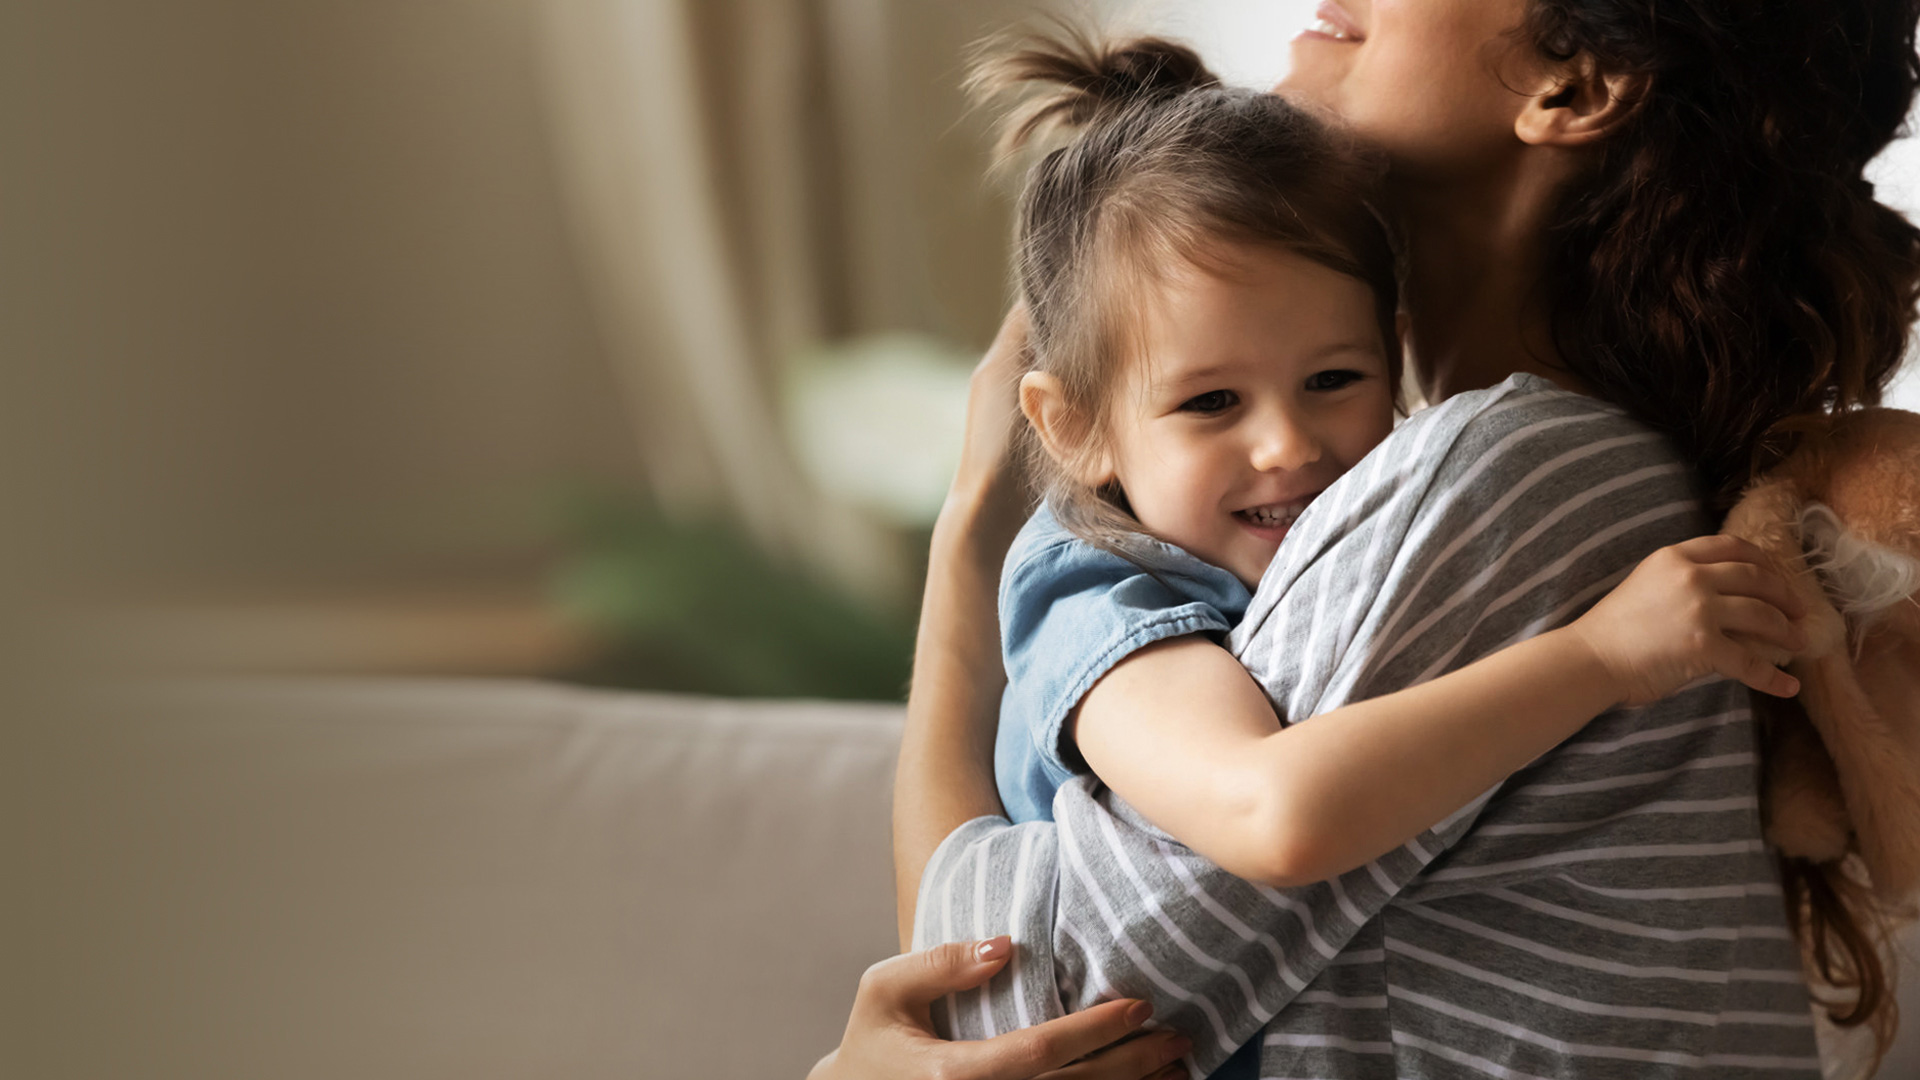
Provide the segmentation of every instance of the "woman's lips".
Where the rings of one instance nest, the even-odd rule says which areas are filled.
[[[1366,39],[1355,20],[1343,9],[1331,0],[1323,0],[1316,12],[1316,23],[1301,32],[1297,39],[1322,40],[1347,44],[1358,43]]]

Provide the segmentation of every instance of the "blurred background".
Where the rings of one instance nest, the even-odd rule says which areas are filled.
[[[13,599],[72,612],[63,626],[153,663],[209,670],[541,675],[608,685],[746,695],[899,698],[905,677],[925,536],[954,460],[968,367],[990,339],[1005,304],[1010,185],[987,181],[990,117],[968,111],[958,88],[969,42],[1044,9],[1188,37],[1234,82],[1271,84],[1311,6],[1304,0],[967,0],[316,0],[138,3],[9,3],[0,14],[0,96],[8,123],[0,174],[0,309],[5,312],[4,431]],[[1920,205],[1920,180],[1903,146],[1883,170],[1898,203]]]
[[[8,0],[0,8],[0,836],[0,1057],[63,1063],[20,1076],[679,1076],[658,1055],[701,1052],[693,1076],[796,1076],[838,1036],[859,971],[893,947],[886,825],[898,710],[583,693],[539,681],[283,680],[284,675],[504,676],[737,697],[901,700],[928,530],[955,461],[967,375],[1006,307],[1011,185],[988,181],[991,117],[969,111],[959,89],[970,42],[1052,10],[1190,39],[1232,82],[1271,85],[1313,0]],[[213,680],[212,698],[43,697],[49,687],[95,690],[102,669],[274,677]],[[1878,167],[1887,199],[1920,210],[1920,156],[1904,141]],[[1898,399],[1920,409],[1911,365]]]
[[[0,15],[0,76],[10,120],[0,180],[13,533],[28,597],[84,600],[79,629],[158,663],[192,668],[548,675],[610,684],[741,694],[896,698],[902,692],[924,537],[954,461],[967,369],[992,335],[1005,302],[1009,190],[987,183],[989,118],[968,112],[958,88],[968,44],[1048,5],[1012,0],[944,4],[887,0],[315,0],[264,5],[200,0],[153,4],[11,3]],[[1305,3],[1074,4],[1072,11],[1205,37],[1245,82],[1270,82]]]

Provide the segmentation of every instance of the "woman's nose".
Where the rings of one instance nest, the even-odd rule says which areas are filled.
[[[1296,470],[1318,461],[1322,453],[1321,443],[1309,429],[1291,418],[1283,418],[1262,427],[1251,448],[1251,464],[1260,471],[1285,470]]]

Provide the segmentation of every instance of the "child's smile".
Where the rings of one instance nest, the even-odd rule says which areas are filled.
[[[1292,525],[1312,501],[1392,431],[1393,393],[1372,290],[1361,281],[1284,250],[1237,246],[1214,268],[1173,270],[1144,307],[1142,347],[1115,399],[1104,472],[1119,485],[1144,530],[1256,585]]]
[[[1315,492],[1295,500],[1265,504],[1233,512],[1248,531],[1277,545],[1308,505],[1319,493]]]

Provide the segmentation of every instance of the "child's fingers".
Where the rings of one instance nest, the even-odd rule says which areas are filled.
[[[1694,538],[1672,546],[1672,550],[1697,563],[1743,562],[1763,564],[1767,561],[1766,553],[1755,545],[1741,538],[1725,535],[1710,535]]]
[[[1720,561],[1700,567],[1700,579],[1706,586],[1723,595],[1748,597],[1766,602],[1783,612],[1788,618],[1797,619],[1807,616],[1806,605],[1786,578],[1763,563],[1743,561]]]
[[[1801,685],[1797,679],[1776,667],[1770,659],[1755,650],[1723,637],[1710,658],[1717,673],[1741,682],[1754,690],[1777,697],[1790,698],[1798,694]]]
[[[1806,648],[1805,634],[1788,619],[1779,608],[1765,601],[1739,596],[1722,596],[1712,606],[1713,617],[1722,633],[1736,635],[1769,647],[1771,652],[1790,657]]]

